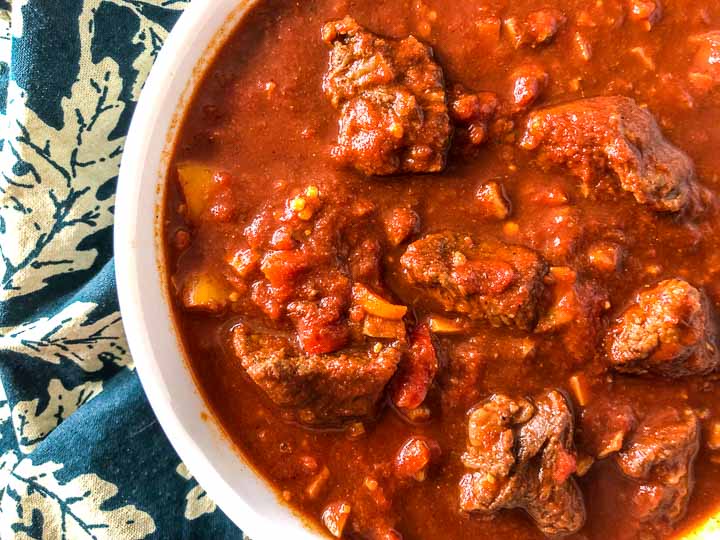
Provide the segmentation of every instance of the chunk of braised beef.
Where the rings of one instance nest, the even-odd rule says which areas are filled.
[[[625,447],[616,457],[617,463],[624,474],[638,481],[638,486],[632,501],[635,518],[646,526],[662,530],[676,523],[684,517],[692,490],[694,481],[693,476],[694,462],[699,448],[700,430],[699,421],[695,413],[688,409],[681,411],[670,407],[666,407],[648,416],[640,425]]]
[[[404,173],[425,173],[438,172],[444,169],[451,134],[442,69],[433,58],[432,49],[411,36],[401,40],[380,37],[366,30],[350,17],[325,24],[322,33],[323,40],[332,48],[328,68],[323,80],[323,90],[332,104],[340,112],[338,142],[332,152],[333,157],[367,175],[388,175]]]
[[[410,245],[400,259],[403,275],[407,282],[421,289],[425,297],[448,311],[466,314],[474,319],[485,319],[494,325],[516,326],[522,329],[532,329],[537,318],[537,305],[543,289],[543,278],[548,270],[545,262],[532,250],[519,246],[510,245],[491,239],[476,242],[467,235],[449,232],[428,235]]]
[[[279,406],[287,411],[299,422],[310,425],[335,425],[374,415],[388,383],[395,372],[401,357],[400,347],[396,344],[385,345],[378,350],[372,347],[364,348],[358,345],[346,348],[341,353],[323,354],[309,354],[301,352],[290,337],[265,330],[253,330],[243,324],[239,324],[232,330],[232,344],[236,355],[250,378]]]
[[[637,105],[633,99],[616,96],[609,96],[577,100],[536,111],[529,116],[521,145],[525,149],[538,151],[539,161],[544,164],[565,166],[589,185],[596,174],[608,171],[617,177],[623,190],[630,192],[639,203],[648,205],[658,212],[676,212],[686,209],[695,209],[699,203],[699,188],[696,181],[694,165],[688,156],[665,139],[651,113]]]
[[[581,493],[573,477],[576,467],[576,455],[573,442],[574,418],[567,399],[559,391],[551,390],[539,396],[534,400],[514,399],[504,395],[496,395],[470,412],[467,450],[461,458],[468,471],[460,480],[460,507],[465,512],[490,516],[503,509],[522,508],[529,514],[541,531],[547,535],[573,534],[583,526],[585,519],[585,508]]]
[[[682,279],[667,279],[652,287],[641,290],[636,296],[633,302],[623,313],[610,329],[607,340],[607,351],[612,367],[618,371],[636,374],[652,373],[672,377],[707,373],[717,368],[720,358],[717,347],[717,335],[714,318],[705,294]]]

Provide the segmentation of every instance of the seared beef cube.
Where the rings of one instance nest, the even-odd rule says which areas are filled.
[[[708,301],[703,293],[682,279],[669,279],[638,293],[633,304],[623,313],[610,330],[607,347],[611,363],[616,370],[634,374],[653,373],[671,377],[679,377],[710,372],[717,367],[720,359],[716,343],[716,332]]]
[[[608,170],[616,175],[623,190],[631,192],[639,203],[648,205],[658,212],[676,212],[694,204],[698,195],[693,162],[688,156],[665,139],[651,113],[640,107],[630,98],[611,96],[578,100],[536,111],[529,116],[521,146],[526,149],[539,149],[539,160],[546,164],[566,166],[588,184],[596,173]]]
[[[333,106],[340,111],[338,143],[333,150],[333,156],[341,162],[353,165],[358,170],[367,175],[387,175],[403,173],[425,173],[438,172],[444,169],[451,133],[442,68],[434,61],[432,50],[412,36],[402,40],[383,38],[368,32],[349,16],[344,19],[327,23],[323,29],[323,39],[332,48],[328,69],[323,81],[323,89]]]
[[[641,522],[653,526],[666,526],[674,524],[684,516],[693,486],[693,464],[699,448],[700,426],[696,415],[689,409],[681,412],[669,407],[660,410],[645,419],[624,449],[616,458],[622,472],[626,475],[640,482],[633,500],[636,518]]]
[[[467,451],[462,457],[463,464],[472,471],[464,475],[460,482],[460,506],[463,511],[485,515],[492,515],[501,509],[524,508],[546,535],[570,534],[579,530],[585,522],[585,511],[582,495],[572,476],[576,467],[576,457],[573,441],[574,417],[567,400],[560,392],[553,390],[539,396],[533,403],[524,399],[513,399],[503,395],[496,395],[470,413]]]
[[[244,325],[238,325],[233,330],[233,344],[235,352],[250,378],[278,405],[287,410],[300,422],[311,425],[332,425],[374,414],[387,384],[395,372],[401,357],[401,350],[395,345],[385,346],[376,353],[374,349],[352,348],[331,354],[305,354],[299,351],[289,338],[262,332],[252,332]]]
[[[465,235],[449,232],[428,235],[410,245],[400,260],[404,277],[409,283],[423,288],[427,297],[446,310],[466,314],[474,319],[486,319],[495,326],[512,325],[522,329],[532,329],[537,318],[537,305],[543,289],[543,278],[547,271],[547,266],[537,253],[524,247],[505,244],[496,240],[488,239],[478,242]]]

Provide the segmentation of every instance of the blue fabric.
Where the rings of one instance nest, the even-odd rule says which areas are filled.
[[[0,307],[0,537],[37,539],[242,538],[242,533],[218,510],[173,451],[146,401],[125,342],[115,289],[112,246],[113,202],[124,138],[141,89],[154,58],[188,0],[0,0]]]

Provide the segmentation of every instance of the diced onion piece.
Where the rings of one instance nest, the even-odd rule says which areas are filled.
[[[419,423],[428,421],[432,414],[430,408],[424,405],[411,409],[404,409],[400,412],[410,421]]]
[[[396,305],[389,302],[371,291],[366,287],[358,282],[353,285],[352,293],[354,302],[362,307],[366,313],[385,319],[402,319],[407,312],[407,306]]]
[[[600,459],[604,458],[613,453],[621,450],[623,446],[624,442],[625,434],[621,429],[612,435],[607,443],[604,448],[600,450],[597,454],[597,458]]]
[[[222,277],[206,272],[199,272],[190,276],[186,281],[183,287],[182,298],[183,304],[186,308],[216,312],[220,311],[225,308],[232,290]]]
[[[465,330],[465,326],[460,321],[436,315],[430,315],[427,320],[430,331],[437,334],[451,334],[463,332]]]
[[[371,315],[367,315],[364,320],[363,327],[363,334],[369,337],[377,338],[396,339],[403,339],[406,334],[405,323],[401,320],[383,318]]]
[[[179,182],[185,199],[187,210],[187,215],[190,221],[195,223],[199,220],[209,201],[213,185],[214,170],[205,165],[197,163],[188,162],[179,164],[177,168]]]
[[[309,499],[316,499],[320,495],[327,483],[330,478],[330,472],[327,466],[323,466],[322,470],[313,478],[304,491]]]
[[[336,502],[328,505],[324,510],[322,514],[322,520],[327,529],[334,537],[338,538],[342,537],[348,519],[351,511],[351,506],[344,502]]]
[[[578,404],[583,407],[589,403],[589,390],[585,376],[582,374],[575,374],[569,378],[569,386]]]
[[[586,454],[582,454],[578,456],[576,466],[576,476],[581,477],[585,475],[590,469],[594,463],[594,458]]]
[[[550,275],[558,282],[567,283],[571,284],[575,283],[577,277],[577,273],[571,268],[566,266],[554,266],[549,269]]]

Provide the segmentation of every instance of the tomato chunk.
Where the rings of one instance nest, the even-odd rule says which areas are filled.
[[[432,384],[439,367],[438,359],[427,324],[420,324],[413,332],[411,336],[411,345],[401,364],[393,386],[392,400],[395,405],[402,409],[414,409],[420,406],[424,400]]]
[[[441,452],[441,448],[437,442],[429,438],[418,436],[413,436],[402,446],[395,458],[395,475],[399,478],[412,478],[421,481],[425,479],[428,468],[440,458]]]

